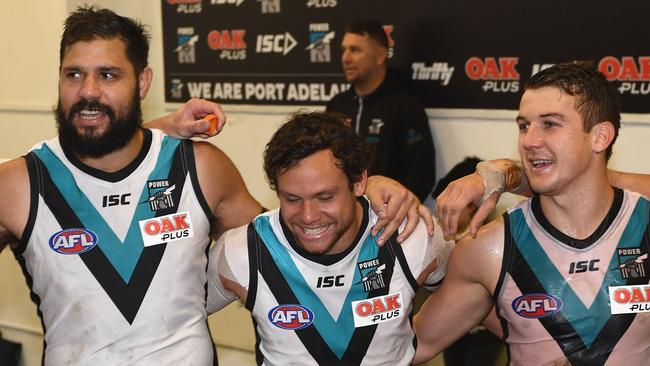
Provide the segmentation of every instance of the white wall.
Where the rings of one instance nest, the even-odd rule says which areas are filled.
[[[48,0],[25,0],[3,3],[3,10],[0,14],[0,33],[5,35],[0,45],[1,62],[0,77],[3,86],[0,90],[0,157],[9,158],[21,155],[37,141],[54,136],[55,130],[51,110],[56,103],[58,68],[58,45],[64,19],[67,13],[78,1]],[[500,157],[516,157],[515,140],[514,111],[466,110],[429,110],[436,149],[437,174],[440,178],[456,163],[468,155],[476,155],[485,159]],[[277,203],[274,194],[267,187],[262,171],[261,153],[268,139],[287,114],[297,108],[284,107],[225,106],[229,121],[224,133],[210,140],[228,154],[239,168],[252,194],[265,206],[274,207]],[[18,340],[25,344],[25,365],[36,365],[40,363],[41,327],[34,306],[28,298],[24,280],[11,252],[7,250],[0,254],[0,328],[5,337]],[[163,92],[163,69],[160,10],[161,2],[157,0],[128,1],[107,0],[95,2],[150,25],[153,37],[150,58],[151,65],[154,70],[154,84],[144,104],[145,118],[153,118],[166,113]],[[625,122],[610,165],[618,169],[639,172],[650,172],[650,159],[644,159],[649,150],[645,145],[650,139],[650,115],[624,115]],[[237,347],[251,348],[254,343],[248,313],[236,304],[223,313],[210,319],[218,343]]]

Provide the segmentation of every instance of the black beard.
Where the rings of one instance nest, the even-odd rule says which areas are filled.
[[[71,108],[67,116],[62,109],[60,99],[54,112],[57,123],[60,144],[65,151],[70,151],[81,157],[99,158],[124,147],[135,134],[142,124],[142,115],[140,105],[139,91],[137,87],[128,107],[126,114],[117,119],[114,111],[111,107],[94,100],[90,101],[83,99],[75,103]],[[86,128],[90,131],[80,133],[71,121],[77,113],[85,109],[104,112],[110,121],[103,135],[94,135],[95,128]]]

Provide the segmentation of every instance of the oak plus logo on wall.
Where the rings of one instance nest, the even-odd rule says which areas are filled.
[[[449,83],[455,69],[455,67],[451,66],[446,62],[432,62],[430,66],[423,62],[415,62],[411,64],[412,73],[411,80],[428,81],[439,81],[440,85],[447,86]]]
[[[310,62],[315,63],[327,63],[331,62],[331,44],[332,40],[335,36],[335,31],[330,31],[330,27],[328,23],[311,23],[309,26],[309,44],[305,49],[309,51],[310,55]]]
[[[337,0],[307,0],[306,5],[309,8],[328,8],[335,7],[339,4],[337,4]]]
[[[167,0],[168,4],[176,6],[177,13],[186,14],[194,14],[202,12],[202,0]]]
[[[599,71],[604,74],[608,81],[620,81],[621,83],[618,88],[619,94],[642,95],[646,95],[650,94],[650,56],[638,56],[640,57],[624,56],[619,58],[614,56],[606,56],[600,60],[598,67]]]
[[[519,58],[517,57],[487,57],[483,58],[475,57],[470,57],[465,64],[465,72],[468,78],[475,81],[482,81],[481,89],[487,93],[517,93],[520,88],[520,75],[516,68]]]
[[[239,6],[245,1],[243,0],[210,0],[210,4],[213,5],[233,5],[238,7]]]
[[[257,36],[256,51],[258,53],[278,53],[283,55],[287,55],[297,44],[297,42],[293,36],[288,32],[283,33],[285,34],[271,34],[261,35],[261,34]]]
[[[219,52],[219,58],[223,60],[242,60],[246,59],[246,50],[247,46],[245,41],[246,29],[234,29],[232,30],[213,30],[208,33],[207,42],[210,49]]]
[[[195,45],[198,40],[198,35],[194,34],[194,27],[181,27],[177,29],[177,46],[174,51],[178,54],[178,62],[182,64],[192,63],[190,64],[196,63]]]

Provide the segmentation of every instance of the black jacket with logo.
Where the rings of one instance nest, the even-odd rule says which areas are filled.
[[[427,115],[417,100],[409,94],[400,81],[396,70],[389,69],[385,80],[375,91],[368,95],[361,97],[356,94],[353,87],[334,96],[327,105],[326,110],[345,114],[350,120],[351,125],[364,140],[374,147],[374,161],[368,173],[385,175],[402,183],[424,201],[435,183],[435,153]]]

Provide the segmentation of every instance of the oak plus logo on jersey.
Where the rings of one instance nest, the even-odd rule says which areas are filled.
[[[277,327],[286,330],[297,330],[305,328],[312,324],[314,317],[313,312],[307,307],[297,304],[282,304],[284,305],[279,305],[271,309],[268,314],[268,318],[271,323]]]
[[[646,312],[650,312],[650,285],[642,285],[640,286],[609,286],[609,291],[610,305],[612,314],[639,313]]]
[[[219,52],[220,59],[225,60],[246,60],[246,51],[247,45],[245,41],[246,29],[234,29],[232,30],[213,30],[208,33],[207,42],[210,49]]]
[[[265,14],[280,13],[281,11],[281,1],[279,0],[256,0],[261,3],[261,13]]]
[[[385,295],[358,301],[354,301],[351,303],[353,314],[355,327],[362,327],[397,319],[403,316],[401,292]]]
[[[615,269],[620,270],[621,276],[622,278],[627,280],[642,279],[646,278],[646,265],[648,257],[648,253],[644,251],[639,247],[633,248],[617,248],[618,265]]]
[[[192,63],[196,63],[195,45],[199,38],[194,32],[194,27],[178,27],[177,30],[177,46],[174,52],[178,53],[178,62],[182,64]]]
[[[599,71],[602,72],[609,81],[620,81],[621,85],[617,88],[620,94],[640,95],[646,95],[650,94],[650,56],[640,56],[638,57],[626,56],[619,58],[612,56],[607,56],[600,60],[598,67]]]
[[[469,79],[477,81],[484,81],[481,87],[484,92],[499,93],[514,93],[518,92],[520,87],[519,83],[520,75],[516,68],[519,58],[517,57],[488,57],[484,58],[472,57],[465,63],[465,73]]]
[[[285,34],[269,34],[261,35],[261,34],[257,36],[256,51],[258,53],[278,53],[283,55],[287,55],[297,44],[297,42],[293,36],[288,32],[283,33]]]
[[[562,307],[562,301],[557,297],[547,294],[540,293],[536,294],[527,294],[517,297],[512,303],[512,309],[521,317],[534,319],[546,317],[554,314],[560,311]]]
[[[61,254],[71,255],[84,253],[94,248],[98,243],[98,239],[96,234],[90,230],[82,228],[71,228],[62,230],[52,235],[49,239],[49,245],[51,249]]]
[[[167,0],[167,3],[171,5],[175,5],[178,13],[185,14],[202,13],[202,0]]]
[[[335,35],[335,31],[330,31],[330,27],[328,23],[311,23],[309,26],[309,45],[304,49],[310,51],[310,63],[327,63],[331,61],[331,43]]]
[[[432,62],[430,66],[423,62],[415,62],[411,64],[412,72],[411,80],[439,81],[441,85],[446,86],[448,85],[455,69],[455,67],[451,66],[446,62]]]
[[[193,230],[190,216],[188,211],[172,214],[139,221],[140,229],[143,241],[145,247],[155,245],[172,242],[180,240],[188,239],[193,237]]]

